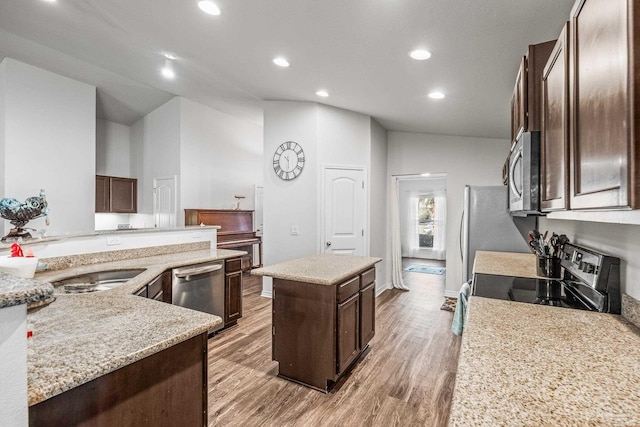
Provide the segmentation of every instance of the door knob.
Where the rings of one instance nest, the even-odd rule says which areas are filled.
[[[328,241],[324,244],[328,247],[330,247],[332,243],[330,242],[332,241]]]

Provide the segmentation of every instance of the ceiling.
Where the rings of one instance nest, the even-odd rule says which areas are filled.
[[[318,102],[372,116],[387,130],[509,139],[511,93],[520,59],[528,45],[557,38],[575,0],[215,0],[222,12],[220,16],[205,15],[192,0],[58,0],[54,4],[41,0],[1,0],[0,5],[0,57],[6,56],[98,86],[98,115],[104,118],[128,125],[177,94],[238,117],[262,124],[262,100],[285,100]],[[175,55],[176,80],[168,81],[160,75],[164,51]],[[424,62],[410,59],[407,53],[418,46],[432,51],[432,57]],[[271,62],[275,56],[285,56],[292,66],[282,69]],[[426,97],[431,90],[444,91],[446,99],[436,100]],[[330,97],[321,99],[314,93],[320,88],[328,90]]]

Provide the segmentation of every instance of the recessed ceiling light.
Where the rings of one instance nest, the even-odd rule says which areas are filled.
[[[441,92],[435,91],[430,93],[429,92],[428,96],[433,99],[441,99],[445,98],[445,94]]]
[[[175,78],[175,72],[173,68],[173,64],[171,60],[167,58],[165,61],[164,66],[161,70],[162,75],[167,79],[171,80]]]
[[[166,59],[173,60],[177,59],[177,57],[170,53],[167,52],[163,53],[163,55]]]
[[[216,4],[209,0],[203,0],[198,2],[198,5],[201,10],[208,14],[216,16],[220,15],[221,12],[219,8]]]
[[[281,57],[275,57],[277,58],[273,59],[273,63],[281,67],[289,67],[290,65],[288,61],[285,58]]]
[[[316,96],[317,95],[321,97],[328,97],[329,95],[329,93],[325,90],[321,89],[316,92]]]
[[[410,57],[416,60],[425,60],[430,58],[432,54],[428,51],[423,49],[417,49],[415,50],[414,50],[409,53]]]

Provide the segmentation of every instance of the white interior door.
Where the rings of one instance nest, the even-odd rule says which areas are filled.
[[[176,186],[177,176],[161,178],[154,178],[153,183],[153,193],[154,219],[156,228],[175,228],[177,220],[176,195]]]
[[[323,225],[323,252],[328,253],[365,256],[365,233],[366,209],[367,203],[365,187],[365,171],[361,169],[350,169],[326,168],[324,172]]]

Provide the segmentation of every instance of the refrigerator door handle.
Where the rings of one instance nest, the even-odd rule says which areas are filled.
[[[459,247],[461,259],[464,264],[463,245],[463,231],[464,217],[465,215],[464,210],[461,217],[459,233]]]

